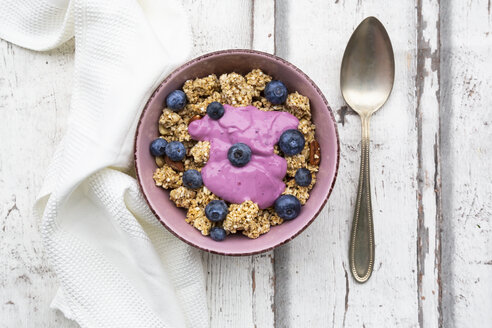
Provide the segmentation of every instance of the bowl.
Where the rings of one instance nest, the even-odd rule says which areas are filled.
[[[294,65],[274,55],[252,50],[224,50],[203,55],[186,63],[171,73],[155,90],[144,108],[140,118],[135,137],[135,166],[137,179],[142,192],[150,208],[163,225],[172,233],[183,241],[202,250],[223,255],[250,255],[268,251],[291,240],[302,232],[319,214],[331,193],[336,179],[339,161],[339,142],[336,124],[333,114],[324,96],[312,80]],[[316,182],[309,199],[303,207],[299,216],[295,219],[274,227],[267,233],[256,239],[249,239],[241,234],[229,235],[223,242],[216,242],[207,236],[203,236],[200,231],[185,222],[186,210],[177,207],[169,198],[169,192],[155,185],[152,174],[157,167],[149,149],[150,142],[158,137],[158,119],[161,114],[165,98],[173,90],[180,89],[186,80],[206,76],[213,73],[217,75],[233,72],[244,74],[258,67],[275,79],[283,81],[289,91],[297,91],[310,99],[313,121],[316,126],[316,137],[321,149],[321,160]]]

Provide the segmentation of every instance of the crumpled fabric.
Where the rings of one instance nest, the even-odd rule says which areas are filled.
[[[209,327],[203,269],[198,251],[181,242],[164,229],[148,208],[139,190],[132,172],[133,137],[140,113],[147,99],[163,78],[176,66],[187,58],[191,45],[190,28],[184,11],[174,0],[36,0],[0,0],[0,37],[25,48],[42,51],[54,48],[75,37],[75,65],[70,115],[67,131],[55,154],[34,210],[42,222],[42,236],[46,252],[61,285],[51,305],[84,327]]]

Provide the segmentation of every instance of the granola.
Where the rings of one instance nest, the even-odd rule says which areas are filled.
[[[271,81],[272,77],[264,73],[259,69],[255,69],[245,75],[246,81],[249,85],[253,86],[256,91],[254,96],[258,97],[261,91],[263,91],[267,83]]]
[[[182,183],[181,176],[182,178],[182,173],[175,172],[169,165],[164,165],[161,167],[156,169],[154,172],[153,178],[157,186],[161,186],[166,189],[175,188],[180,187]]]
[[[255,220],[257,218],[259,211],[258,205],[251,201],[247,201],[240,204],[231,204],[229,207],[229,211],[223,223],[223,227],[227,232],[235,233],[239,230],[243,230],[247,231],[251,229],[256,225]]]
[[[191,148],[190,153],[192,157],[193,155],[194,162],[198,164],[199,165],[205,165],[207,162],[209,158],[210,147],[210,143],[206,141],[199,141],[198,143]]]
[[[312,188],[316,181],[315,176],[315,174],[311,173],[312,177],[312,181],[310,185],[308,186],[300,186],[292,179],[287,181],[286,184],[286,188],[283,193],[283,194],[287,195],[292,195],[298,198],[302,205],[304,205],[309,198],[310,195],[309,192]]]
[[[186,222],[193,225],[196,228],[204,235],[208,235],[212,226],[212,221],[208,220],[205,214],[204,208],[199,206],[193,202],[187,212],[186,218]]]
[[[259,91],[255,89],[252,85],[248,84],[243,76],[236,73],[222,74],[219,79],[222,91],[222,95],[224,99],[225,103],[235,106],[246,106],[251,104],[253,96],[259,95]]]
[[[210,142],[193,140],[188,132],[188,127],[191,122],[207,115],[207,106],[213,102],[239,107],[252,105],[262,111],[280,111],[290,113],[299,119],[298,129],[304,136],[305,146],[300,153],[292,156],[284,156],[278,145],[274,145],[274,153],[285,158],[287,165],[287,171],[284,179],[285,189],[282,194],[295,196],[301,204],[305,204],[316,181],[316,175],[319,165],[314,163],[319,163],[319,153],[311,154],[315,139],[316,128],[311,119],[311,110],[308,98],[296,92],[288,94],[285,104],[273,105],[263,94],[267,84],[273,80],[271,76],[259,69],[255,69],[243,76],[234,72],[218,76],[214,74],[186,81],[182,88],[187,99],[185,107],[180,110],[164,107],[158,122],[160,137],[168,142],[179,141],[185,146],[186,153],[182,161],[174,162],[164,155],[155,156],[156,168],[153,177],[157,186],[170,190],[169,198],[176,206],[187,209],[186,221],[197,229],[204,235],[208,235],[217,227],[224,229],[227,234],[240,233],[250,238],[256,238],[269,231],[271,227],[282,224],[284,220],[276,213],[273,207],[262,209],[255,203],[249,200],[239,204],[227,204],[227,214],[222,222],[213,222],[208,219],[205,210],[210,201],[221,199],[203,185],[197,189],[186,188],[183,182],[183,171],[194,169],[200,172],[210,159]],[[312,178],[311,184],[305,187],[299,186],[293,178],[299,168],[306,168],[311,172]]]
[[[208,76],[203,78],[198,78],[194,80],[189,80],[185,82],[183,86],[183,90],[188,98],[190,104],[197,103],[200,97],[213,95],[214,91],[218,91],[220,86],[216,74],[212,74]]]
[[[300,94],[296,91],[297,92],[289,94],[286,101],[286,105],[287,111],[300,119],[305,118],[311,119],[311,114],[309,100],[308,98]]]

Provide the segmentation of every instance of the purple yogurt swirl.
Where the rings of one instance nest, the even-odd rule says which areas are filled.
[[[286,173],[287,167],[286,159],[274,154],[274,147],[283,132],[290,129],[297,129],[299,121],[296,117],[286,112],[262,111],[253,106],[239,107],[224,105],[225,113],[219,120],[214,120],[207,116],[201,119],[191,122],[188,128],[189,133],[193,139],[210,142],[211,146],[209,160],[201,172],[204,185],[216,195],[232,203],[241,203],[248,200],[255,202],[262,210],[272,205],[285,189],[285,185],[282,181]],[[234,167],[227,158],[227,152],[232,145],[239,142],[247,144],[253,150],[250,162],[243,167]]]

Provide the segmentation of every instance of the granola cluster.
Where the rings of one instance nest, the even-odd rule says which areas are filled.
[[[315,173],[311,173],[312,179],[311,184],[308,186],[300,186],[296,184],[294,179],[289,179],[285,181],[286,185],[286,188],[283,193],[284,194],[292,195],[298,198],[302,205],[304,205],[308,199],[309,197],[309,192],[313,187],[316,181]]]
[[[311,119],[311,114],[309,100],[308,98],[299,94],[297,91],[288,95],[287,99],[285,104],[288,112],[289,112],[295,116],[300,119],[302,118]]]
[[[222,74],[219,79],[222,92],[225,103],[234,106],[246,106],[251,104],[253,96],[259,95],[259,91],[252,85],[247,83],[245,77],[236,73]]]
[[[159,131],[162,137],[167,140],[189,141],[192,139],[188,133],[188,126],[181,117],[180,115],[168,109],[164,109],[163,113],[160,117],[159,122]]]
[[[282,111],[291,113],[299,119],[298,130],[304,134],[305,146],[301,153],[293,156],[285,156],[287,163],[287,173],[284,180],[286,187],[283,194],[289,194],[298,198],[302,205],[309,199],[309,193],[315,183],[319,162],[319,154],[312,154],[313,145],[317,144],[315,138],[315,127],[311,120],[311,112],[308,98],[296,92],[289,94],[284,104],[274,106],[261,93],[273,78],[256,68],[244,76],[234,72],[218,76],[214,74],[204,77],[186,81],[182,89],[187,99],[187,104],[183,109],[177,112],[164,108],[158,122],[160,137],[168,141],[181,141],[186,149],[186,157],[180,162],[173,162],[164,156],[155,157],[157,167],[153,175],[156,185],[170,190],[170,199],[179,207],[187,209],[186,221],[207,236],[212,228],[218,226],[223,228],[227,233],[241,233],[250,238],[256,238],[269,231],[272,226],[281,224],[283,220],[278,216],[272,207],[262,210],[253,201],[246,201],[241,204],[228,204],[228,214],[223,222],[212,222],[205,216],[205,208],[209,202],[219,198],[204,186],[196,190],[190,189],[183,185],[182,179],[184,171],[192,169],[199,171],[206,165],[210,154],[210,143],[206,141],[194,141],[187,132],[189,123],[204,116],[208,105],[214,101],[238,107],[252,105],[263,111]],[[306,168],[311,172],[312,180],[309,186],[303,187],[296,184],[294,177],[298,168]],[[274,149],[275,154],[283,155],[276,145]]]
[[[210,143],[206,141],[200,141],[197,143],[191,148],[190,153],[193,158],[195,163],[199,165],[205,165],[207,162],[209,158],[210,147]]]
[[[165,164],[161,167],[156,169],[154,173],[153,178],[157,186],[161,186],[166,189],[179,188],[182,184],[182,173],[174,170],[168,165]]]

